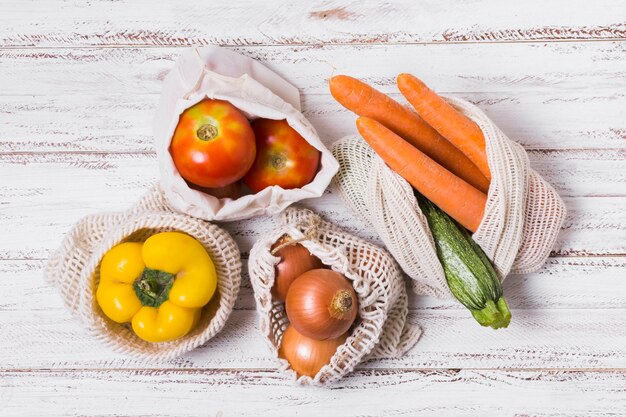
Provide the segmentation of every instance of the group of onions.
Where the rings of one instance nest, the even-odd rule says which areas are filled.
[[[289,238],[283,238],[274,245],[273,252],[281,260],[276,266],[275,283],[271,293],[279,300],[285,302],[285,308],[290,324],[283,334],[278,356],[287,360],[296,374],[314,377],[324,365],[328,364],[339,346],[346,342],[350,328],[356,319],[358,308],[358,300],[351,282],[339,273],[325,268],[320,259],[311,254],[305,247],[297,243],[289,243]]]

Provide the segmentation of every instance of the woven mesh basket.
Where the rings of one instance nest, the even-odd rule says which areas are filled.
[[[73,315],[78,318],[90,334],[115,351],[142,359],[165,360],[177,357],[205,343],[222,329],[234,307],[241,281],[241,262],[238,247],[229,234],[214,224],[174,212],[170,209],[160,188],[155,187],[129,211],[91,215],[84,218],[74,225],[63,241],[59,249],[52,255],[44,272],[46,280],[58,288],[65,303]],[[158,343],[147,342],[137,337],[129,326],[113,322],[104,315],[97,303],[95,295],[99,279],[100,261],[106,252],[119,243],[131,241],[143,241],[153,234],[167,231],[180,231],[192,236],[202,244],[215,264],[218,280],[218,289],[209,304],[204,307],[200,321],[190,333],[174,341]]]
[[[551,185],[530,167],[526,152],[521,146],[511,140],[477,107],[461,99],[446,97],[450,104],[475,121],[484,132],[488,161],[492,177],[483,219],[473,238],[491,259],[502,280],[510,273],[517,274],[535,271],[543,265],[549,255],[566,216],[565,204]],[[415,293],[442,297],[451,297],[427,222],[418,205],[411,185],[388,167],[362,138],[350,135],[333,143],[332,150],[341,167],[333,182],[333,189],[354,213],[377,231],[387,248],[413,282]]]
[[[421,333],[420,329],[407,321],[408,304],[405,284],[399,267],[386,250],[350,234],[333,224],[323,220],[316,214],[306,209],[288,208],[279,218],[277,227],[271,234],[256,242],[250,253],[249,270],[260,321],[260,329],[267,341],[271,352],[278,360],[278,368],[299,384],[308,385],[326,385],[335,382],[353,370],[355,366],[366,360],[381,358],[396,358],[401,356],[417,342]],[[271,292],[275,277],[275,266],[281,259],[271,254],[271,246],[284,235],[301,244],[326,265],[351,280],[359,301],[359,317],[346,342],[340,346],[328,365],[324,366],[314,377],[298,376],[290,367],[287,361],[277,357],[283,333],[289,324],[283,304],[273,298]]]

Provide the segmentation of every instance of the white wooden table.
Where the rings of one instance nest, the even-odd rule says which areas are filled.
[[[409,0],[382,3],[377,1],[319,1],[307,2],[103,0],[0,0],[0,353],[0,416],[123,415],[191,416],[398,415],[583,416],[626,415],[626,4],[623,0],[589,1]],[[466,98],[483,108],[506,132],[527,148],[533,167],[552,183],[567,202],[568,217],[549,261],[538,273],[510,277],[503,285],[514,315],[510,328],[497,332],[479,327],[461,306],[435,299],[412,297],[410,315],[425,329],[421,342],[402,359],[366,363],[333,389],[297,388],[274,371],[274,363],[256,328],[256,314],[247,276],[234,312],[222,334],[194,352],[176,361],[151,363],[120,357],[91,340],[66,310],[55,290],[42,281],[42,266],[69,227],[84,214],[127,207],[158,178],[150,126],[163,79],[183,47],[213,43],[225,45],[265,63],[302,90],[304,112],[327,143],[354,130],[353,117],[330,98],[326,81],[332,74],[345,73],[358,77],[397,97],[395,74],[408,71],[421,77],[436,90]],[[305,204],[365,238],[379,240],[329,194]],[[253,241],[272,226],[267,218],[226,225],[240,246],[244,263]]]

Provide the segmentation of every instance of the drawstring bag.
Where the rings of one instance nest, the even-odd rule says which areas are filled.
[[[451,105],[477,123],[485,137],[487,158],[492,177],[483,219],[472,237],[486,253],[503,280],[507,275],[533,272],[541,267],[549,255],[564,221],[566,210],[564,203],[552,186],[530,167],[526,152],[521,146],[511,140],[477,107],[462,99],[445,97]],[[344,137],[333,144],[332,151],[341,167],[332,187],[349,208],[377,231],[387,248],[413,282],[415,293],[440,297],[451,297],[426,219],[418,205],[411,185],[388,167],[361,137]]]
[[[320,197],[338,170],[338,164],[321,140],[311,123],[300,112],[300,96],[298,90],[278,75],[253,59],[216,46],[189,49],[179,57],[173,70],[166,76],[153,127],[156,149],[159,163],[161,185],[170,206],[177,211],[205,220],[232,221],[250,218],[255,216],[276,214],[294,202],[308,198]],[[277,186],[268,187],[254,194],[244,195],[236,199],[216,197],[190,187],[181,176],[175,166],[169,150],[172,137],[182,112],[205,98],[218,99],[228,101],[241,111],[249,120],[263,118],[280,120],[284,119],[310,144],[321,152],[320,167],[314,179],[302,188],[284,190]]]
[[[234,307],[240,286],[241,276],[240,254],[237,245],[227,232],[215,225],[174,211],[170,208],[162,191],[157,186],[128,211],[90,215],[85,217],[75,224],[63,241],[60,247],[50,258],[44,272],[45,279],[57,287],[65,303],[73,315],[78,318],[90,334],[115,351],[142,359],[159,361],[175,358],[205,343],[221,331]],[[106,317],[97,303],[95,294],[99,281],[99,271],[101,258],[113,247],[123,242],[144,241],[151,235],[166,231],[180,231],[193,237],[201,243],[211,257],[217,272],[218,288],[210,302],[203,309],[200,320],[194,329],[182,338],[173,341],[158,343],[150,343],[137,337],[128,324],[119,324]]]
[[[309,210],[291,207],[280,215],[277,226],[272,233],[255,243],[250,253],[249,272],[260,320],[260,330],[268,342],[272,355],[278,358],[278,367],[300,385],[326,385],[335,382],[353,370],[357,364],[372,359],[400,357],[416,343],[421,333],[420,329],[407,321],[408,307],[406,288],[401,272],[393,258],[383,249],[348,233]],[[329,363],[322,368],[315,377],[299,376],[290,367],[286,360],[277,357],[283,333],[289,324],[283,303],[273,298],[271,292],[275,277],[275,266],[281,259],[272,254],[272,246],[285,235],[291,239],[291,244],[299,243],[333,270],[343,275],[352,282],[359,301],[358,317],[346,342],[339,347]]]

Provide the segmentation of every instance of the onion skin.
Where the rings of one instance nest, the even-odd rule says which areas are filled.
[[[346,341],[348,334],[346,333],[337,338],[322,341],[309,338],[301,334],[291,325],[284,331],[279,351],[279,357],[286,359],[289,363],[292,369],[299,375],[305,375],[313,378],[320,370],[324,365],[328,364],[335,353],[338,347]]]
[[[279,300],[284,302],[286,298],[289,288],[295,279],[307,271],[324,267],[320,259],[311,254],[303,245],[295,243],[285,246],[278,250],[274,255],[282,259],[275,267],[275,283],[272,289],[272,295]],[[272,246],[272,250],[291,239],[287,237],[283,237]]]
[[[298,332],[307,337],[319,340],[335,339],[345,333],[355,321],[358,309],[358,299],[350,281],[337,272],[327,269],[315,269],[306,272],[298,277],[292,284],[288,292],[286,300],[286,313],[291,324]]]

